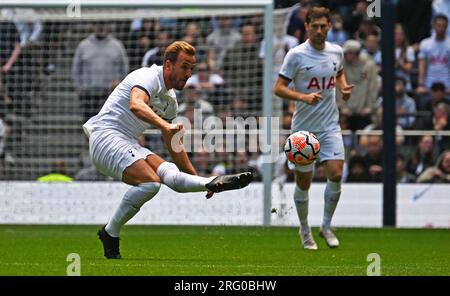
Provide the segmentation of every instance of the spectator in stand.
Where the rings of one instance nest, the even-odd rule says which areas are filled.
[[[415,52],[417,52],[419,47],[419,43],[424,39],[430,36],[432,13],[432,1],[428,0],[414,0],[414,5],[411,5],[411,0],[399,0],[397,5],[396,14],[398,22],[402,24],[404,28],[408,28],[406,32],[408,43],[414,48]]]
[[[214,114],[214,110],[212,105],[200,96],[197,89],[192,85],[185,87],[182,92],[183,102],[179,107],[178,111],[180,115],[188,117],[192,116],[196,113],[190,113],[197,109],[199,113],[196,115],[201,115],[201,122],[199,118],[192,118],[195,120],[191,123],[195,123],[198,126],[202,126],[203,121],[208,117]]]
[[[353,10],[350,15],[346,16],[344,20],[344,28],[352,37],[357,32],[362,22],[362,21],[367,15],[368,2],[364,0],[359,0],[356,4]]]
[[[341,15],[337,13],[333,13],[331,17],[331,23],[332,27],[331,28],[328,32],[327,39],[329,42],[337,44],[342,46],[349,38],[348,34],[344,29],[343,25],[343,21]]]
[[[421,138],[417,146],[407,162],[406,168],[409,173],[417,177],[422,173],[429,167],[434,165],[438,156],[435,153],[434,145],[432,136],[425,135],[421,137]]]
[[[448,18],[450,18],[450,1],[446,0],[434,0],[433,3],[432,8],[433,16],[435,16],[441,14],[445,15]],[[450,31],[447,27],[447,36],[450,37]]]
[[[200,62],[197,67],[197,73],[193,75],[188,79],[186,83],[186,87],[190,86],[194,86],[196,88],[201,92],[206,91],[212,91],[217,86],[224,84],[224,79],[218,74],[212,73],[208,63],[204,62]]]
[[[450,106],[450,100],[446,98],[446,92],[445,85],[440,82],[435,82],[431,87],[430,98],[421,109],[424,111],[427,111],[428,115],[422,116],[416,121],[415,128],[420,129],[434,129],[433,117],[436,112],[438,104],[442,103]]]
[[[12,98],[12,104],[15,114],[20,115],[26,118],[30,116],[33,92],[38,89],[39,81],[40,59],[35,56],[39,53],[41,49],[38,43],[42,29],[42,25],[37,14],[34,9],[18,8],[14,9],[5,9],[2,11],[15,25],[20,37],[20,42],[21,52],[9,73],[10,77],[14,79],[9,92]]]
[[[20,35],[20,44],[22,48],[27,46],[38,41],[40,34],[42,30],[42,25],[39,17],[33,9],[19,8],[13,9],[3,9],[2,14],[7,18],[13,20],[14,23]]]
[[[435,131],[450,131],[450,106],[442,101],[441,103],[437,104],[433,117],[433,126]],[[437,143],[441,151],[443,150],[450,149],[450,137],[446,136],[437,136]]]
[[[145,67],[149,67],[153,65],[154,64],[158,65],[162,65],[163,64],[164,54],[166,48],[172,41],[168,32],[166,31],[161,31],[157,33],[157,35],[155,41],[156,46],[147,51],[143,57],[142,62],[142,66]]]
[[[223,60],[227,51],[228,50],[241,40],[241,34],[236,30],[231,27],[231,20],[229,16],[220,16],[218,22],[219,28],[208,35],[206,40],[206,44],[208,48],[208,63],[213,70],[217,71],[221,69]]]
[[[262,85],[262,65],[259,59],[259,42],[254,25],[250,24],[247,24],[242,27],[241,34],[242,38],[235,46],[227,51],[223,61],[223,67],[224,78],[226,82],[231,88],[238,89],[247,88],[253,86],[258,86]],[[240,73],[237,78],[236,73]]]
[[[435,82],[431,87],[431,99],[425,107],[425,110],[434,111],[439,103],[444,103],[450,105],[450,99],[447,98],[445,92],[445,85],[440,82]]]
[[[287,34],[293,36],[298,39],[298,44],[303,43],[307,39],[307,35],[306,30],[304,25],[306,21],[306,14],[308,10],[312,7],[311,1],[300,1],[301,3],[299,8],[291,14],[289,21],[287,30]]]
[[[383,172],[382,165],[383,145],[382,138],[377,135],[372,135],[368,137],[366,152],[363,157],[369,172],[370,178],[375,182],[382,182],[382,170]]]
[[[51,171],[49,174],[41,176],[36,180],[39,182],[51,183],[56,182],[73,182],[73,178],[69,176],[68,175],[65,168],[65,162],[62,160],[56,160],[52,162],[51,167]]]
[[[405,168],[405,157],[401,154],[397,154],[396,161],[396,175],[397,183],[414,183],[415,181],[415,176],[409,173]]]
[[[419,61],[418,84],[416,91],[419,95],[423,95],[428,92],[434,82],[442,82],[446,87],[447,91],[450,91],[450,38],[448,38],[446,33],[448,22],[448,18],[443,15],[436,15],[433,20],[433,26],[436,32],[436,34],[424,40],[420,44]]]
[[[361,44],[355,40],[349,40],[343,45],[344,57],[344,61],[343,65],[345,75],[349,84],[354,84],[355,86],[352,91],[352,99],[347,101],[342,100],[340,92],[336,93],[337,102],[341,111],[341,115],[347,117],[348,126],[352,130],[362,129],[371,122],[371,117],[375,108],[375,104],[378,94],[377,68],[373,61],[369,58],[360,54],[361,48]]]
[[[365,54],[371,57],[374,62],[377,66],[379,73],[381,70],[381,64],[382,62],[380,46],[379,45],[380,39],[377,33],[369,33],[365,38],[364,43],[364,47],[360,53]]]
[[[274,82],[277,78],[285,57],[288,51],[298,45],[298,39],[290,35],[282,34],[285,32],[279,32],[279,34],[274,35],[272,44],[273,48],[273,68]],[[259,57],[263,63],[265,55],[265,40],[263,39],[260,46]]]
[[[200,29],[197,24],[198,23],[192,22],[191,22],[187,24],[186,25],[184,33],[182,40],[183,39],[190,40],[190,42],[193,46],[197,47],[201,46],[205,43],[201,35]]]
[[[111,91],[128,73],[129,69],[128,58],[124,46],[120,41],[109,34],[111,29],[108,24],[101,23],[94,25],[94,33],[85,39],[81,41],[76,49],[72,65],[72,76],[74,84],[79,96],[84,121],[97,114]]]
[[[406,94],[406,81],[403,77],[398,77],[395,84],[396,98],[396,107],[397,123],[404,129],[410,129],[413,127],[416,117],[415,115],[416,111],[416,104],[414,100]]]
[[[441,153],[438,159],[435,166],[430,167],[423,172],[418,178],[417,181],[420,183],[450,183],[450,150],[446,150]]]
[[[354,38],[362,43],[366,40],[366,37],[370,35],[381,36],[381,30],[377,25],[375,19],[365,16],[362,21],[358,29],[358,31],[354,34]]]
[[[22,50],[20,43],[20,39],[19,34],[13,22],[8,21],[0,20],[0,90],[3,92],[6,99],[6,102],[8,109],[14,109],[13,103],[15,103],[11,95],[14,94],[16,88],[15,85],[16,82],[12,70],[20,55]]]
[[[152,41],[156,38],[156,33],[160,31],[161,29],[160,20],[156,19],[139,18],[135,18],[131,23],[130,27],[130,31],[139,34],[144,34],[149,37]]]
[[[187,42],[196,48],[196,55],[197,61],[207,61],[208,57],[208,50],[206,46],[205,41],[202,35],[201,36],[201,31],[197,23],[193,22],[189,22],[191,23],[186,24],[186,26],[183,37],[182,38],[183,41]]]
[[[395,39],[395,53],[396,65],[395,63],[396,75],[398,77],[403,77],[406,81],[406,88],[407,92],[412,91],[411,78],[411,73],[413,65],[415,61],[415,55],[413,47],[408,45],[408,42],[406,38],[404,27],[398,22],[395,26],[394,41]]]
[[[423,122],[423,128],[427,130],[433,130],[437,131],[450,130],[450,123],[449,119],[450,111],[450,106],[447,102],[443,101],[444,102],[437,103],[433,109],[433,114],[430,118],[426,118]],[[445,142],[446,143],[450,140],[449,137],[442,137],[444,142],[440,141],[441,137],[440,135],[438,138],[438,144],[446,146]]]
[[[348,175],[346,179],[346,182],[351,183],[365,183],[372,182],[372,180],[369,173],[366,162],[363,157],[358,155],[353,155],[349,160],[348,171],[349,171]]]
[[[150,36],[143,32],[135,32],[130,34],[127,49],[130,65],[130,71],[138,70],[142,66],[142,58],[145,54],[150,49],[151,41],[152,43]]]
[[[431,99],[427,103],[424,108],[426,111],[435,112],[438,104],[440,103],[444,103],[450,106],[450,101],[446,96],[446,89],[444,84],[440,82],[435,82],[431,87],[430,97]]]

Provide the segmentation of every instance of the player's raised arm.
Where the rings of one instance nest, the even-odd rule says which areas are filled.
[[[319,102],[322,98],[320,92],[316,92],[308,94],[302,93],[289,88],[289,80],[280,76],[276,82],[273,90],[276,95],[282,98],[290,100],[298,101],[302,101],[310,105],[314,105]]]

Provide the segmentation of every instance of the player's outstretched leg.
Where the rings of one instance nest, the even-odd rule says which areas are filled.
[[[218,192],[243,188],[251,182],[253,175],[251,172],[246,172],[233,175],[226,175],[206,178],[181,172],[175,164],[170,162],[164,162],[159,165],[156,171],[158,175],[166,186],[178,192],[198,192],[207,191]]]

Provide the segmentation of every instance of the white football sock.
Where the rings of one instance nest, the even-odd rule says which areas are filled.
[[[324,198],[325,202],[324,207],[324,215],[323,220],[322,227],[330,227],[332,218],[339,200],[341,192],[341,183],[339,182],[333,182],[329,180],[328,179],[324,194]]]
[[[189,192],[196,192],[207,191],[205,185],[212,181],[215,177],[206,178],[181,172],[175,164],[170,162],[163,162],[158,168],[156,172],[163,182],[167,186],[177,192],[182,192],[180,193]]]
[[[121,227],[128,221],[138,213],[143,204],[153,198],[158,192],[160,188],[161,184],[156,182],[149,182],[140,184],[129,189],[125,194],[119,206],[116,211],[110,219],[108,223],[105,228],[106,232],[113,237],[119,237]]]
[[[309,228],[308,219],[307,220],[308,215],[309,197],[309,190],[304,191],[302,190],[297,186],[295,187],[294,196],[294,200],[296,207],[301,226],[302,229],[306,229]]]

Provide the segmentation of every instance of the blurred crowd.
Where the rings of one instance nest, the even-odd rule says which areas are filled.
[[[165,48],[174,40],[185,40],[197,48],[197,66],[194,74],[188,81],[184,90],[178,93],[179,103],[179,115],[187,118],[193,126],[204,123],[212,115],[224,121],[227,117],[251,118],[262,115],[262,84],[264,51],[263,28],[263,14],[228,15],[185,18],[136,18],[131,21],[127,20],[89,22],[89,30],[81,31],[75,24],[41,20],[30,9],[6,9],[0,22],[0,176],[7,156],[7,138],[16,133],[15,141],[20,141],[21,123],[30,116],[31,99],[43,88],[36,77],[58,75],[59,71],[69,71],[73,89],[69,89],[80,102],[79,111],[83,121],[96,114],[113,88],[130,72],[143,66],[161,65]],[[380,19],[367,17],[367,9],[370,2],[353,0],[323,1],[299,1],[279,0],[275,2],[275,8],[295,7],[288,16],[286,31],[275,35],[273,42],[274,76],[288,51],[308,38],[304,26],[306,11],[314,5],[328,6],[332,11],[331,28],[328,34],[328,41],[341,45],[344,51],[344,69],[348,82],[355,85],[351,101],[345,102],[338,96],[338,103],[347,154],[345,182],[380,182],[383,174],[382,161],[383,142],[381,136],[367,133],[382,128],[382,105],[383,95],[381,91],[382,64]],[[447,24],[450,13],[450,0],[397,0],[396,4],[395,55],[397,130],[449,131],[450,99],[450,29]],[[397,173],[399,182],[450,182],[450,136],[397,136]],[[238,152],[209,152],[204,149],[189,155],[201,175],[214,175],[252,169],[260,180],[261,158],[259,150],[247,149],[255,143],[248,143],[246,150]],[[61,51],[71,51],[65,43],[65,32],[71,29],[77,31],[78,40],[70,58],[70,70],[61,65]],[[279,139],[280,148],[289,132],[294,105],[283,101],[280,123],[287,133]],[[284,182],[294,180],[282,154],[275,166],[275,178]],[[147,135],[140,140],[153,150],[166,156],[159,135]],[[315,171],[315,181],[325,181],[323,169],[319,163]],[[94,173],[90,161],[84,161],[83,170]]]

